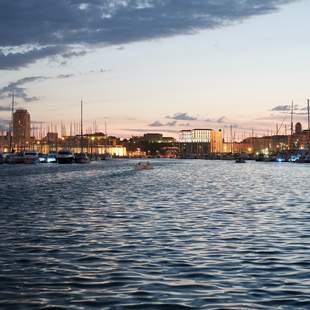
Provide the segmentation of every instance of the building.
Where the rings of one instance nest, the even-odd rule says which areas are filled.
[[[195,143],[210,143],[211,141],[211,135],[212,129],[193,129],[192,132],[192,142]]]
[[[182,143],[192,143],[192,130],[181,130],[179,134],[179,142]]]
[[[163,138],[163,134],[157,133],[146,133],[145,135],[144,133],[143,140],[151,143],[157,143],[155,142],[159,143],[161,142]]]
[[[185,130],[180,131],[179,135],[179,139],[180,153],[181,157],[188,157],[201,158],[205,157],[211,153],[221,153],[223,148],[223,138],[221,130],[217,131],[210,129],[203,129],[199,128],[201,129]]]
[[[24,148],[28,146],[30,142],[31,128],[31,123],[30,116],[29,112],[25,109],[17,109],[13,114],[13,141],[16,148],[19,149]]]
[[[211,153],[218,154],[223,152],[223,135],[222,130],[217,131],[213,130],[211,132]]]

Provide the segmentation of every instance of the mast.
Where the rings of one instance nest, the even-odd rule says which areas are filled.
[[[308,120],[308,151],[310,151],[310,101],[308,98],[307,100],[307,104]]]
[[[83,102],[81,99],[81,109],[80,114],[81,112],[80,118],[81,116],[80,123],[81,121],[80,126],[80,150],[82,154],[83,152]]]
[[[107,124],[105,119],[105,150],[104,151],[106,155],[107,151],[107,137],[108,139],[107,134]]]
[[[11,119],[9,133],[9,148],[11,152],[13,148],[13,123],[14,107],[15,99],[14,90],[12,91],[12,95],[11,112]]]
[[[291,134],[290,149],[292,150],[294,145],[293,138],[294,130],[293,126],[294,128],[293,124],[294,108],[294,103],[292,100],[291,113]]]
[[[294,108],[294,103],[292,100],[291,113],[291,136],[293,136],[294,130],[293,122]]]

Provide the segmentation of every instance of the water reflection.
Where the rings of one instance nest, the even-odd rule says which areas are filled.
[[[235,165],[230,162],[184,161],[160,161],[155,161],[155,170],[138,172],[133,169],[134,162],[128,161],[110,161],[83,166],[2,166],[0,170],[0,267],[0,307],[24,308],[57,307],[65,309],[97,308],[124,309],[181,309],[218,308],[241,309],[300,308],[309,309],[310,266],[309,211],[310,199],[307,181],[310,175],[310,166],[304,165],[249,163],[245,165]]]

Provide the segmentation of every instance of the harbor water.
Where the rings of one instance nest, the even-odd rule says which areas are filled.
[[[310,309],[310,165],[282,163],[257,163],[237,164],[229,161],[179,160],[153,160],[155,170],[143,171],[134,171],[135,160],[108,160],[87,165],[1,165],[0,171],[0,309],[297,309]]]

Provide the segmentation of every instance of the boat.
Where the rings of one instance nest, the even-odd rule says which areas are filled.
[[[22,153],[6,153],[4,158],[5,162],[5,163],[10,164],[20,164],[24,163],[24,157]]]
[[[76,154],[75,157],[75,162],[79,164],[86,164],[90,162],[90,160],[88,156],[84,151],[83,153],[83,102],[81,99],[81,124],[80,129],[81,127],[80,140],[80,153]]]
[[[38,152],[34,151],[24,151],[23,155],[24,163],[25,164],[35,164],[40,163],[39,156]]]
[[[85,153],[81,153],[83,152],[76,154],[75,157],[75,162],[81,164],[85,164],[90,162],[90,160],[87,154]]]
[[[40,163],[47,163],[47,155],[43,154],[44,153],[39,153],[38,155]]]
[[[240,155],[236,158],[235,162],[238,163],[246,163],[246,155],[243,153],[239,154]]]
[[[48,163],[57,163],[57,152],[49,152],[47,156],[46,161]]]
[[[149,162],[140,162],[135,165],[135,170],[139,171],[144,170],[150,170],[154,169],[153,165]]]
[[[308,153],[302,156],[297,160],[294,162],[299,163],[310,163],[310,154]]]
[[[57,157],[57,162],[60,164],[72,164],[74,160],[74,154],[70,151],[66,150],[62,150],[58,152]]]
[[[276,157],[276,162],[282,163],[283,162],[288,162],[288,156],[285,152],[281,152],[277,154]]]

